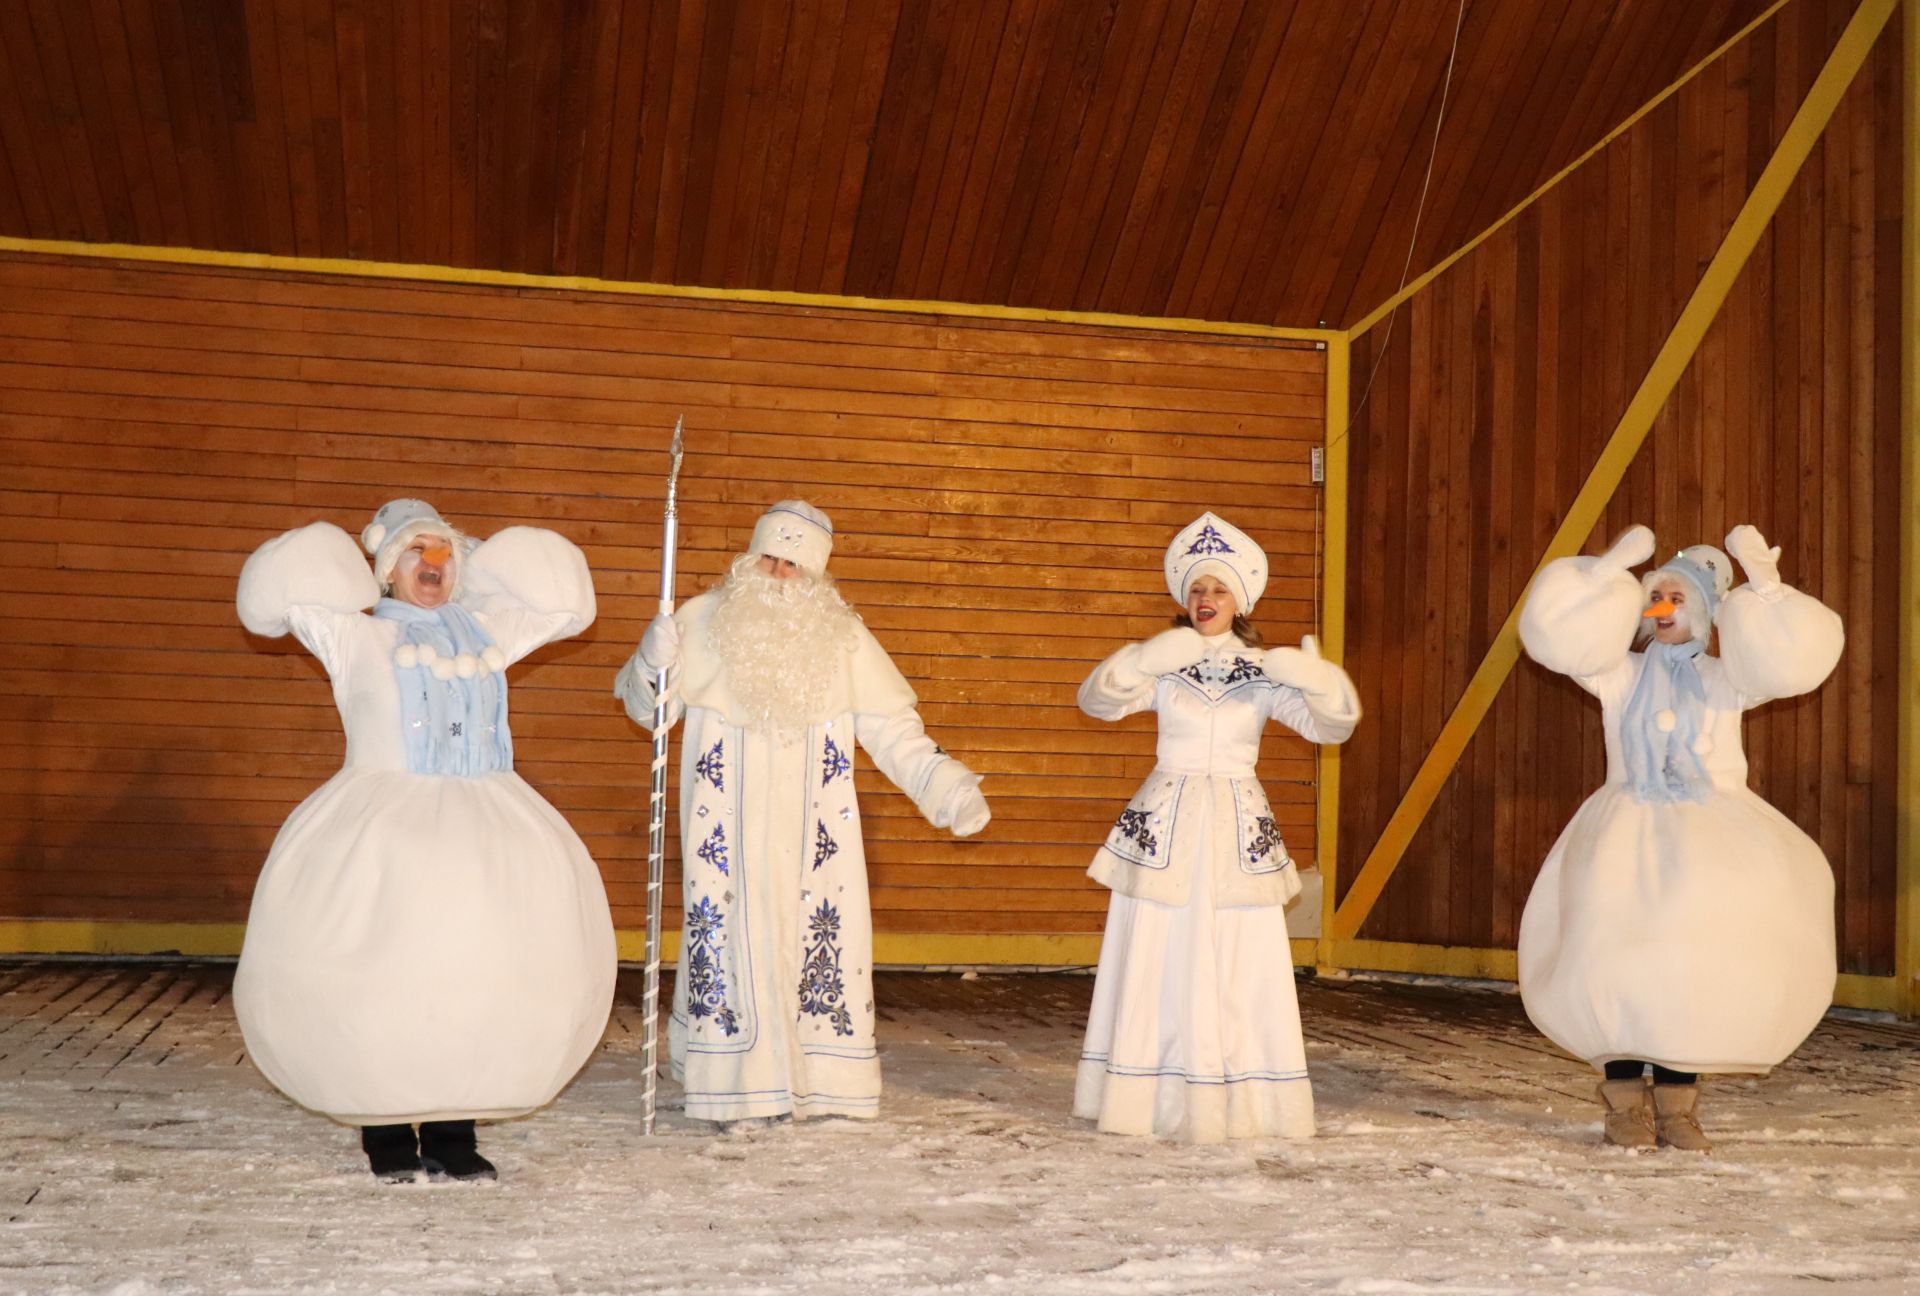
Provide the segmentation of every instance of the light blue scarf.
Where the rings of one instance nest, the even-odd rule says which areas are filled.
[[[402,702],[402,729],[410,773],[470,777],[513,769],[512,744],[508,723],[505,676],[482,665],[469,677],[436,678],[429,664],[402,666],[396,661],[393,666]],[[466,609],[452,602],[431,610],[390,598],[381,598],[372,611],[375,617],[399,623],[398,647],[431,648],[434,656],[452,662],[462,653],[478,659],[494,641]]]
[[[1628,782],[1636,798],[1649,802],[1703,801],[1711,794],[1711,782],[1693,745],[1701,733],[1705,718],[1704,687],[1695,661],[1707,645],[1698,639],[1679,644],[1649,643],[1642,669],[1622,716],[1621,732]],[[1675,719],[1672,731],[1662,732],[1657,720],[1661,713],[1670,711]]]

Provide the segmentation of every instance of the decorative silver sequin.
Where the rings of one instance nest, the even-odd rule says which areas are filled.
[[[850,807],[842,807],[839,813],[842,819],[850,821],[853,817],[853,809]]]
[[[696,807],[696,816],[703,818],[707,817],[710,813],[709,807],[703,805]]]

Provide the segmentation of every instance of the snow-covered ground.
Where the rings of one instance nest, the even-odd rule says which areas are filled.
[[[1153,1294],[1287,1292],[1920,1291],[1920,1030],[1830,1019],[1789,1065],[1767,1079],[1712,1082],[1702,1109],[1715,1154],[1629,1153],[1600,1146],[1590,1075],[1543,1044],[1507,994],[1375,983],[1302,983],[1302,1002],[1322,1126],[1317,1140],[1195,1148],[1099,1134],[1066,1115],[1088,979],[894,976],[879,982],[887,1095],[879,1121],[828,1120],[722,1136],[667,1109],[655,1138],[640,1135],[638,1011],[623,1001],[602,1053],[548,1112],[482,1131],[482,1147],[502,1168],[498,1185],[381,1187],[366,1173],[352,1133],[289,1106],[245,1062],[219,967],[46,965],[0,969],[0,1290],[30,1292],[528,1292]]]

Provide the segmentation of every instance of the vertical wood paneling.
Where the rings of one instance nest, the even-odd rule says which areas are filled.
[[[1457,7],[1441,0],[1223,0],[1088,4],[1080,0],[583,0],[562,5],[483,0],[16,0],[0,10],[0,234],[433,263],[670,282],[1314,325],[1356,319],[1397,287],[1414,229]],[[1764,9],[1767,0],[1622,5],[1607,1],[1478,0],[1468,7],[1413,272],[1462,244]]]
[[[1807,0],[1694,82],[1409,303],[1387,343],[1384,323],[1355,345],[1356,400],[1386,343],[1371,397],[1353,413],[1354,567],[1348,590],[1349,635],[1370,717],[1344,754],[1341,841],[1358,856],[1369,849],[1511,604],[1854,6],[1847,0]],[[1834,677],[1814,696],[1763,707],[1746,722],[1753,786],[1816,839],[1835,867],[1842,970],[1873,975],[1892,972],[1893,683],[1897,510],[1888,469],[1897,446],[1898,294],[1898,28],[1883,36],[1733,291],[1592,537],[1593,549],[1635,520],[1653,524],[1663,549],[1721,540],[1733,525],[1751,521],[1784,549],[1783,577],[1828,602],[1847,620],[1850,644]],[[1523,661],[1483,724],[1362,934],[1370,937],[1469,946],[1511,946],[1530,882],[1556,835],[1604,773],[1598,708],[1573,685]]]
[[[1274,642],[1292,641],[1312,626],[1318,518],[1307,453],[1324,429],[1324,355],[1307,344],[1019,323],[0,256],[0,916],[237,921],[276,826],[340,761],[338,722],[321,672],[292,641],[250,641],[233,618],[233,585],[244,555],[275,532],[322,516],[356,531],[388,497],[418,493],[481,535],[516,521],[553,526],[583,545],[595,572],[601,618],[586,636],[539,653],[512,681],[520,768],[582,832],[605,874],[621,925],[642,922],[647,741],[610,695],[612,677],[653,611],[664,440],[676,414],[687,415],[689,454],[682,482],[682,598],[713,582],[772,500],[804,494],[836,517],[836,576],[918,690],[931,732],[985,775],[996,818],[982,839],[961,843],[932,830],[866,764],[860,770],[878,922],[883,931],[1097,932],[1106,895],[1083,876],[1091,853],[1155,759],[1151,716],[1105,726],[1079,715],[1073,692],[1094,660],[1168,624],[1159,558],[1170,535],[1203,508],[1219,508],[1270,548],[1273,576],[1259,620]],[[1312,859],[1313,757],[1305,743],[1275,732],[1262,770],[1294,855]]]

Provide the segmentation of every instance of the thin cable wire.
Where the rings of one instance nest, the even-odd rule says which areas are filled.
[[[1410,270],[1437,157],[1438,144],[1445,117],[1456,60],[1467,0],[1460,0],[1432,143],[1402,274],[1395,296],[1403,291],[1410,277]],[[1388,350],[1400,303],[1396,303],[1390,314],[1380,346],[1376,349],[1368,379],[1360,400],[1352,409],[1341,436],[1345,437],[1363,412],[1379,369]]]

